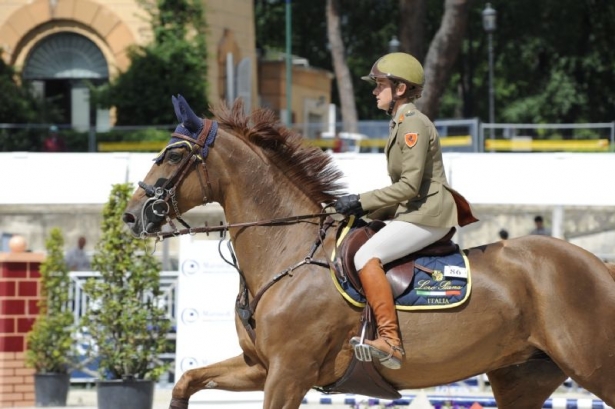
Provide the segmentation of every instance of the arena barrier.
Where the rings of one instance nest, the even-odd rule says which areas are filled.
[[[303,404],[312,404],[331,405],[335,404],[354,405],[383,405],[387,407],[392,406],[409,406],[418,395],[402,395],[402,398],[394,400],[379,399],[356,395],[344,394],[337,395],[313,394],[309,394],[303,399]],[[448,408],[469,408],[476,403],[483,408],[497,408],[495,399],[491,396],[471,396],[427,395],[427,399],[435,409]],[[589,398],[573,398],[559,397],[557,398],[549,398],[544,404],[543,409],[603,409],[612,408],[600,400]]]

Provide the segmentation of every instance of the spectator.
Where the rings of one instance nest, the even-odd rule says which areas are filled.
[[[498,234],[501,240],[507,240],[509,238],[509,234],[507,230],[505,229],[501,229]]]
[[[544,227],[544,221],[542,217],[543,216],[538,215],[534,218],[535,228],[529,233],[532,235],[540,235],[551,236],[551,231],[548,229]]]
[[[67,264],[70,271],[90,271],[90,262],[89,258],[85,252],[84,249],[86,242],[85,237],[81,236],[78,240],[77,246],[67,252],[65,260]]]
[[[49,129],[49,135],[44,139],[43,144],[43,152],[62,152],[66,151],[66,148],[64,140],[60,134],[59,136],[59,131],[57,125],[52,125]]]

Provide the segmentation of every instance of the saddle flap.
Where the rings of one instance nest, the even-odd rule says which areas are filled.
[[[342,275],[341,279],[345,281],[346,277],[350,281],[353,286],[362,293],[362,287],[356,270],[354,264],[354,256],[360,247],[379,230],[385,226],[385,223],[381,221],[374,221],[366,225],[351,229],[340,245],[338,249],[336,260],[334,264],[341,267],[341,271],[335,272]]]
[[[342,377],[333,383],[325,386],[315,388],[322,392],[327,393],[357,393],[373,397],[385,399],[398,399],[402,397],[397,389],[386,380],[382,376],[377,370],[373,360],[365,361],[359,361],[355,354],[353,357],[348,368]],[[375,339],[376,326],[370,306],[366,306],[363,311],[361,319],[365,326],[365,337],[370,340]]]

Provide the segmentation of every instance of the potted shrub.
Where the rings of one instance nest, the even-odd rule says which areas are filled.
[[[165,309],[157,304],[161,294],[159,281],[161,265],[149,251],[146,241],[133,237],[123,225],[122,215],[133,189],[131,184],[115,184],[103,211],[102,234],[92,261],[92,269],[100,273],[100,278],[89,279],[84,286],[84,291],[91,301],[82,321],[82,325],[91,339],[90,354],[98,360],[101,379],[97,381],[98,409],[130,408],[135,409],[151,409],[153,405],[154,382],[166,371],[166,365],[160,362],[157,357],[164,350],[169,326]]]
[[[26,364],[35,369],[35,396],[36,406],[66,406],[67,397],[70,381],[69,373],[73,366],[74,354],[74,343],[72,335],[74,324],[74,318],[68,304],[70,281],[69,273],[63,254],[64,239],[59,228],[53,228],[46,242],[47,257],[41,264],[40,272],[41,276],[40,283],[39,315],[27,337]]]

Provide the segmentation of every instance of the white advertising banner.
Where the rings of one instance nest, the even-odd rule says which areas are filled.
[[[176,382],[188,370],[213,364],[235,356],[241,353],[234,322],[236,297],[239,291],[239,273],[223,260],[219,253],[219,240],[200,240],[195,236],[185,235],[180,238],[177,316],[176,367]],[[193,403],[218,402],[262,402],[262,392],[241,393],[215,390],[203,390],[194,395],[190,401],[190,407]],[[226,259],[232,260],[226,242],[220,246]]]

